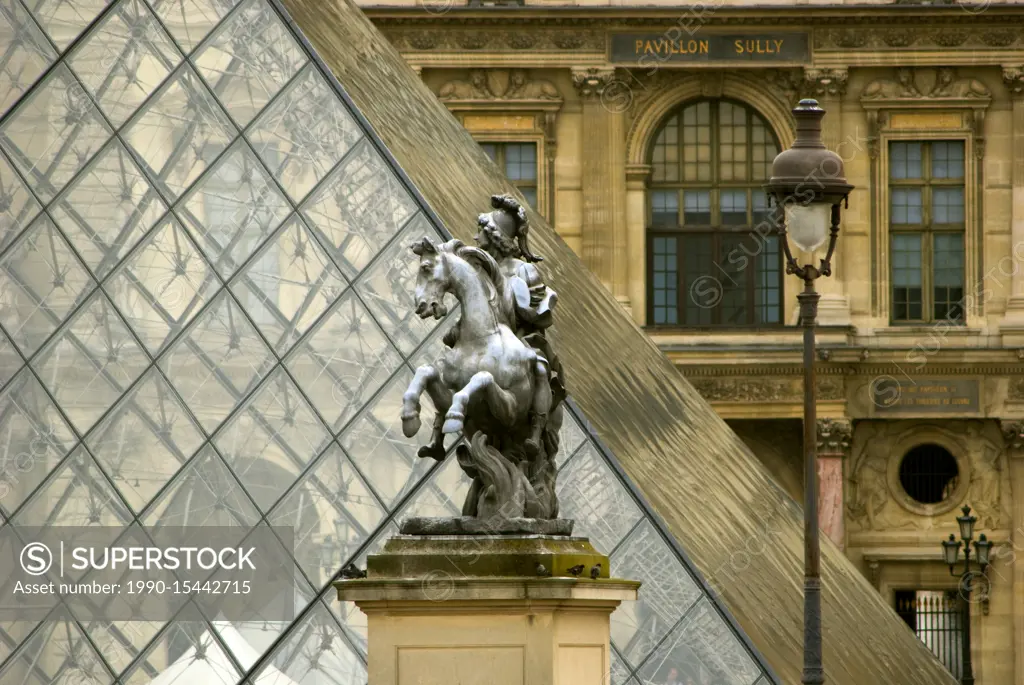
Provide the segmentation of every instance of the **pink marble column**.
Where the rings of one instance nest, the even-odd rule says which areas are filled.
[[[824,418],[817,421],[819,505],[819,523],[821,531],[831,539],[841,549],[845,549],[843,460],[847,456],[852,437],[852,426],[850,420]]]

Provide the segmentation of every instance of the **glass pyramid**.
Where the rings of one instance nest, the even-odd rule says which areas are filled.
[[[440,464],[414,456],[418,443],[401,437],[398,403],[415,367],[437,355],[450,318],[437,326],[411,315],[415,260],[405,247],[412,237],[445,235],[347,97],[271,0],[0,0],[0,382],[0,517],[4,525],[217,525],[294,527],[295,621],[234,623],[211,620],[190,604],[171,622],[83,620],[63,605],[44,622],[0,621],[0,683],[17,684],[364,685],[366,628],[359,610],[337,601],[329,583],[349,560],[362,565],[407,515],[457,515],[467,484],[454,458]],[[612,574],[644,581],[639,601],[622,606],[613,616],[612,685],[677,682],[698,685],[765,685],[776,681],[572,405],[559,456],[561,510],[613,560]]]

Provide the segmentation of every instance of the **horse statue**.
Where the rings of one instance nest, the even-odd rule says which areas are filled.
[[[459,464],[473,481],[462,512],[464,517],[555,519],[558,513],[554,462],[563,407],[545,407],[544,428],[538,429],[534,409],[539,397],[551,399],[546,366],[536,350],[516,336],[516,284],[503,271],[496,259],[483,249],[452,240],[439,245],[424,237],[409,247],[420,258],[414,298],[418,317],[440,319],[448,313],[443,298],[451,292],[461,304],[462,315],[457,336],[436,365],[419,366],[404,396],[401,417],[404,436],[413,438],[421,429],[420,398],[425,391],[438,411],[430,444],[419,449],[419,457],[445,458],[444,435],[462,432],[469,440],[455,451]]]

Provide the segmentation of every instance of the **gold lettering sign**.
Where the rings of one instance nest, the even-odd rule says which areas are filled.
[[[516,115],[490,115],[466,114],[463,119],[463,124],[466,129],[473,131],[535,130],[535,120],[534,116]]]
[[[731,63],[780,61],[785,62],[807,62],[810,57],[809,33],[803,32],[778,32],[772,31],[742,34],[723,34],[706,32],[702,30],[684,32],[675,27],[660,32],[634,33],[617,33],[610,35],[610,61],[619,64],[630,64],[640,67],[652,67],[665,63],[709,63],[720,62]]]
[[[957,129],[964,127],[962,114],[955,112],[893,112],[890,116],[889,128],[897,130]]]
[[[980,411],[980,394],[979,381],[975,379],[914,379],[907,377],[898,379],[893,377],[884,376],[876,379],[870,386],[872,401],[877,412],[892,413],[924,413],[961,412],[976,413]]]

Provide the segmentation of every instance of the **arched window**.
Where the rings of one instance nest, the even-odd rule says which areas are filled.
[[[771,128],[759,114],[747,106],[724,100],[705,100],[685,104],[664,120],[649,152],[652,171],[648,192],[648,323],[655,325],[744,325],[779,324],[782,319],[782,256],[778,237],[768,217],[763,183],[769,179],[771,164],[780,147]]]

